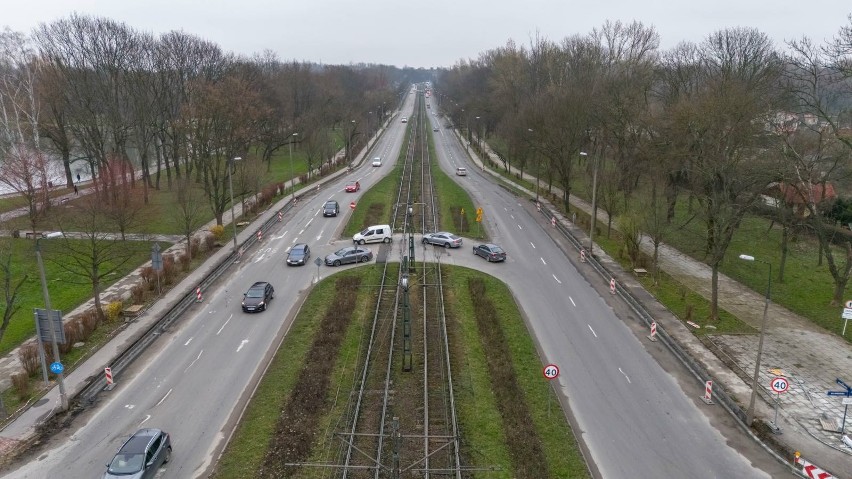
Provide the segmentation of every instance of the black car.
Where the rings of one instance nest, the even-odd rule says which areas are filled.
[[[307,244],[302,243],[298,243],[293,246],[290,250],[286,261],[288,265],[305,265],[310,257],[310,249]]]
[[[481,244],[473,247],[473,253],[486,259],[487,261],[492,262],[505,261],[506,257],[506,253],[500,246],[493,244]]]
[[[105,479],[146,479],[155,477],[161,465],[169,462],[172,450],[169,434],[161,430],[152,428],[139,429],[121,446],[118,452],[107,466],[107,470],[103,477]]]
[[[333,200],[329,200],[324,204],[323,209],[323,217],[336,217],[339,213],[339,205],[337,201]]]
[[[373,258],[373,254],[371,250],[360,246],[352,246],[343,248],[325,257],[325,264],[331,266],[340,266],[341,264],[365,262],[369,261]]]
[[[265,311],[269,302],[274,298],[274,288],[269,282],[255,282],[244,295],[244,298],[242,302],[242,310],[245,312],[252,312]]]

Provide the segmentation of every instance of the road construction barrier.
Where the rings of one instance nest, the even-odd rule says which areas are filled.
[[[650,326],[650,333],[648,336],[649,340],[653,341],[651,342],[655,342],[657,341],[656,336],[657,330],[657,326],[656,322],[652,322]]]
[[[554,217],[552,217],[551,222],[551,226],[555,227],[556,225],[556,218]]]
[[[258,230],[256,236],[258,241],[262,241],[263,237],[263,234],[261,230]]]
[[[712,380],[708,380],[705,384],[705,391],[704,395],[702,399],[706,404],[710,405],[714,404],[712,400]]]
[[[611,294],[615,294],[616,292],[616,283],[614,278],[613,277],[610,281],[610,290]]]
[[[831,479],[835,476],[821,469],[815,465],[805,460],[800,457],[800,453],[797,451],[795,454],[795,463],[802,466],[802,472],[808,477],[814,479]]]
[[[283,213],[279,211],[277,214],[277,218],[280,223],[283,219]]]
[[[586,261],[586,254],[584,249],[581,249],[580,252],[580,261],[583,263],[587,262]]]
[[[202,295],[200,286],[198,286],[196,290],[196,302],[198,303],[202,302]]]
[[[109,367],[105,367],[104,370],[106,382],[106,390],[112,390],[114,386],[113,376],[112,375],[111,368]]]

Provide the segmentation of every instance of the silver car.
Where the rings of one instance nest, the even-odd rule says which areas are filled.
[[[146,479],[155,477],[161,465],[169,462],[172,450],[169,434],[161,430],[152,428],[148,428],[139,430],[128,439],[121,447],[110,463],[107,464],[107,470],[102,478],[106,479]]]
[[[448,248],[458,248],[462,246],[462,238],[448,232],[437,232],[424,235],[422,241],[423,244],[429,244],[441,246]]]
[[[372,260],[373,254],[370,249],[360,246],[353,246],[349,247],[345,247],[325,257],[325,264],[329,266],[339,266],[342,264],[366,262]]]

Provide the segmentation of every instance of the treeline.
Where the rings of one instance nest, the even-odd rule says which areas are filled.
[[[133,183],[132,171],[140,170],[146,199],[149,188],[170,188],[184,180],[201,185],[218,221],[230,200],[226,199],[227,165],[233,157],[251,157],[267,164],[276,152],[294,142],[312,170],[331,155],[341,142],[362,142],[397,106],[408,85],[428,72],[377,65],[320,65],[303,62],[283,62],[267,51],[248,58],[225,52],[215,43],[178,30],[155,36],[106,18],[75,15],[41,25],[28,35],[7,30],[0,35],[0,163],[0,182],[27,197],[34,214],[50,203],[44,202],[49,161],[61,159],[67,188],[73,187],[80,161],[98,180],[94,182],[104,202],[119,202],[126,182]]]
[[[777,198],[777,220],[785,229],[806,227],[814,232],[835,282],[834,301],[841,301],[852,269],[852,245],[847,238],[840,252],[829,247],[834,223],[830,218],[837,196],[848,195],[852,138],[850,106],[852,70],[848,61],[852,48],[852,21],[822,45],[805,38],[777,48],[764,33],[750,28],[732,28],[714,32],[698,43],[685,42],[670,50],[662,52],[656,30],[641,23],[608,22],[588,34],[570,36],[559,42],[535,37],[527,47],[513,43],[481,54],[478,59],[459,63],[435,82],[439,103],[476,147],[478,138],[488,138],[506,168],[528,171],[565,191],[562,200],[567,210],[573,185],[581,184],[589,192],[597,170],[597,204],[613,218],[620,217],[629,237],[645,232],[658,247],[671,229],[677,201],[685,197],[694,203],[706,235],[705,257],[713,272],[712,316],[717,317],[717,272],[734,234],[745,214],[766,195]],[[781,249],[782,273],[786,243]]]

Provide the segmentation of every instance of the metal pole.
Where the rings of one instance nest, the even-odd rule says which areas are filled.
[[[38,238],[35,245],[37,261],[39,269],[40,276],[43,295],[47,312],[48,322],[51,332],[53,356],[55,361],[59,362],[60,358],[57,341],[56,330],[51,320],[51,311],[52,311],[48,289],[47,288],[46,277],[40,250],[40,238]],[[62,411],[67,410],[69,405],[64,383],[64,373],[57,374],[60,394],[60,400]]]
[[[765,304],[761,326],[757,355],[752,384],[752,391],[748,408],[746,414],[746,425],[750,427],[754,417],[754,411],[757,392],[759,385],[759,373],[767,320],[767,316],[771,295],[771,282],[772,270],[771,263],[754,259],[752,260],[766,263],[769,267],[769,272],[767,289],[765,299]]]
[[[844,405],[844,413],[842,423],[841,432],[841,436],[845,434],[845,422],[847,414],[848,405]]]
[[[237,243],[237,227],[235,219],[235,213],[233,193],[232,178],[233,170],[235,166],[235,162],[242,159],[239,157],[235,157],[230,161],[229,170],[229,186],[231,206],[232,222],[234,232],[233,239],[233,249],[235,254],[238,248]]]
[[[596,184],[597,180],[598,168],[597,156],[593,156],[593,181],[592,204],[591,224],[589,238],[590,236],[589,252],[589,256],[593,258],[593,244],[594,246],[593,238],[595,229],[596,215]]]
[[[295,201],[295,178],[293,164],[292,150],[293,138],[289,143],[289,150],[291,177],[291,181],[292,193],[291,200]],[[299,133],[293,133],[292,136],[297,137]]]

